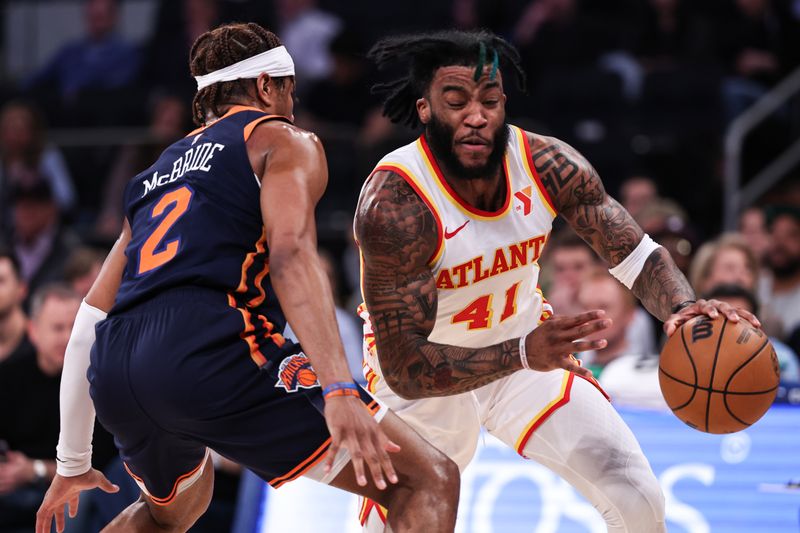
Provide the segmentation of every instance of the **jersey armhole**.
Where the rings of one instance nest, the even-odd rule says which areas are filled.
[[[413,189],[420,199],[425,203],[435,220],[437,231],[437,243],[435,248],[427,263],[429,267],[435,265],[441,257],[444,248],[443,225],[440,217],[431,200],[408,169],[397,164],[393,163],[382,163],[376,167],[370,175],[370,179],[375,172],[382,171],[388,171],[397,174],[403,178],[409,186]]]
[[[557,216],[558,212],[549,194],[543,185],[532,158],[532,152],[528,136],[521,128],[514,127],[520,144],[523,149],[524,154],[522,158],[524,167],[530,177],[534,183],[542,199],[554,218]]]
[[[252,134],[256,127],[260,124],[267,121],[275,120],[279,120],[287,123],[292,124],[291,120],[287,117],[280,115],[265,115],[254,120],[245,125],[243,132],[243,136],[244,142],[247,142],[249,138]]]

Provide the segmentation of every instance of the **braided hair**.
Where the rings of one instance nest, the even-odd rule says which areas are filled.
[[[191,49],[189,63],[191,76],[205,75],[281,45],[280,39],[273,33],[254,23],[233,23],[223,25],[202,34],[194,43]],[[219,106],[229,104],[234,97],[247,95],[247,86],[254,80],[246,79],[235,80],[216,83],[197,91],[192,103],[193,120],[198,126],[205,123],[207,112],[211,111],[215,116],[221,116]],[[276,85],[282,86],[284,78],[275,78]]]
[[[426,93],[437,69],[444,66],[476,66],[476,82],[482,73],[485,65],[491,65],[490,77],[494,77],[498,68],[510,68],[514,71],[519,88],[525,91],[526,79],[518,51],[504,39],[486,30],[474,31],[447,30],[438,32],[395,36],[382,39],[373,46],[368,55],[380,69],[400,61],[407,65],[407,75],[387,83],[376,84],[372,89],[374,93],[383,97],[383,114],[395,122],[415,128],[420,125],[415,102]]]

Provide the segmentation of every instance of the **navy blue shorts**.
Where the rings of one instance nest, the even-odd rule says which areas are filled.
[[[251,470],[275,487],[300,476],[323,458],[331,441],[324,419],[322,393],[306,357],[298,345],[287,341],[279,353],[269,356],[276,363],[261,368],[251,359],[249,343],[242,336],[244,325],[241,313],[228,305],[225,293],[201,288],[177,288],[99,323],[89,371],[90,391],[100,422],[111,432],[128,471],[157,503],[167,504],[177,495],[179,482],[196,474],[204,462],[207,447]],[[374,413],[378,408],[373,399],[362,390],[362,399]]]

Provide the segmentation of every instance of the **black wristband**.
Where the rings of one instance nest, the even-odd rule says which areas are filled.
[[[697,302],[695,301],[697,300],[686,300],[676,305],[671,309],[671,313],[673,314],[677,314],[679,312],[683,309]]]

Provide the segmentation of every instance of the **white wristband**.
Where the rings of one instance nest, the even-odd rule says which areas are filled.
[[[527,359],[526,346],[526,341],[527,335],[523,335],[520,339],[519,344],[519,350],[521,363],[523,368],[529,370],[531,369],[529,363]]]
[[[92,443],[95,415],[95,410],[89,392],[89,383],[86,376],[89,365],[90,350],[95,340],[95,324],[106,317],[106,313],[90,305],[83,301],[77,314],[66,351],[60,389],[60,414],[61,428],[57,449],[56,471],[60,476],[70,477],[82,474],[91,468]]]
[[[619,264],[608,270],[612,275],[630,290],[643,269],[648,257],[661,246],[653,240],[645,233],[643,238],[634,250]]]

